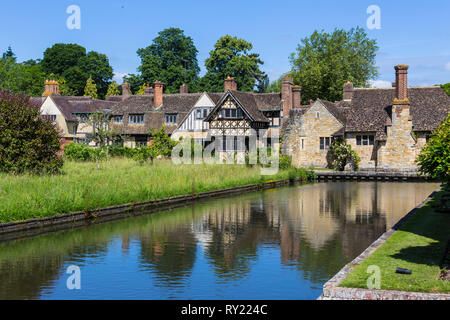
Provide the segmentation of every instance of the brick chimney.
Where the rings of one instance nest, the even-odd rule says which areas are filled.
[[[44,92],[42,96],[45,97],[53,95],[58,96],[60,95],[59,88],[59,84],[57,81],[53,80],[46,80],[45,83],[45,88]]]
[[[400,101],[406,101],[408,98],[408,91],[407,86],[408,88],[407,78],[408,70],[409,66],[405,65],[397,65],[396,67],[395,65],[396,75],[396,86],[395,84],[396,92],[396,98]]]
[[[160,107],[163,103],[163,92],[164,84],[161,82],[157,80],[154,83],[154,107],[155,109]]]
[[[293,104],[293,91],[292,93],[293,85],[293,81],[292,77],[288,76],[285,76],[282,80],[281,97],[283,101],[283,115],[284,117],[288,117]]]
[[[299,86],[293,86],[292,93],[293,91],[293,108],[300,108],[301,106],[301,87]]]
[[[237,83],[233,77],[228,76],[224,83],[224,92],[231,91],[237,91]]]
[[[183,83],[180,87],[180,94],[185,94],[189,93],[188,87],[187,85]]]
[[[152,87],[148,84],[147,83],[147,87],[144,89],[144,94],[146,95],[150,95],[154,93],[152,92],[154,92]]]
[[[122,85],[122,100],[124,100],[131,96],[131,93],[130,86],[128,82],[124,82]]]
[[[349,81],[348,81],[344,84],[343,91],[343,100],[346,101],[351,101],[353,98],[354,92],[354,88],[353,84]]]

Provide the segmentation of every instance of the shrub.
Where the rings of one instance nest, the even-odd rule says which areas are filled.
[[[105,148],[93,148],[83,144],[78,144],[73,142],[69,144],[64,148],[64,155],[68,160],[77,161],[91,161],[102,160],[106,158],[106,152]]]
[[[160,130],[150,129],[149,132],[150,135],[153,139],[153,145],[158,151],[158,155],[161,155],[166,157],[170,157],[173,149],[178,143],[170,138],[165,131],[165,126],[163,126]]]
[[[420,154],[417,159],[417,163],[419,164],[421,173],[428,174],[433,178],[437,178],[444,182],[450,182],[450,115],[448,115],[447,119],[443,122],[433,134]]]
[[[345,140],[343,137],[337,137],[332,143],[330,149],[331,166],[335,169],[340,171],[344,171],[347,164],[352,164],[354,170],[357,171],[359,170],[360,157],[357,154]]]
[[[281,155],[280,158],[279,162],[279,166],[281,170],[286,170],[292,167],[292,158],[287,155]]]
[[[158,150],[153,146],[143,146],[135,150],[133,157],[134,160],[139,162],[142,165],[146,162],[150,160],[153,165],[154,158],[155,159],[158,155]]]
[[[0,92],[0,171],[14,173],[21,173],[25,172],[38,173],[57,173],[63,165],[63,159],[59,156],[60,146],[60,139],[58,131],[52,123],[47,120],[42,120],[39,108],[31,103],[29,97],[5,92]]]

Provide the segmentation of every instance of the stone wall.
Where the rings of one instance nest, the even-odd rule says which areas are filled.
[[[365,135],[370,136],[370,135],[374,136],[374,133],[366,132],[356,133],[347,133],[346,138],[347,142],[358,155],[360,157],[361,161],[359,165],[360,170],[366,170],[375,169],[377,165],[377,144],[375,141],[374,145],[357,145],[356,136],[363,136]]]
[[[327,158],[328,150],[320,150],[320,137],[331,137],[338,131],[343,128],[343,124],[338,121],[326,108],[321,102],[315,102],[303,116],[301,112],[295,113],[292,117],[285,134],[283,148],[287,154],[291,156],[293,161],[293,165],[297,167],[305,167],[326,168],[328,165]]]
[[[378,152],[378,169],[397,171],[417,171],[417,167],[415,160],[420,151],[420,145],[413,134],[412,119],[410,118],[409,107],[393,106],[392,125],[387,127],[387,141],[381,142]]]

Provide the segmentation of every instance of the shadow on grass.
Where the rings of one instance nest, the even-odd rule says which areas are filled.
[[[422,237],[421,238],[405,236],[405,240],[404,248],[397,253],[390,256],[393,258],[413,263],[431,266],[437,266],[442,267],[443,260],[448,249],[447,245],[450,238],[450,215],[438,212],[433,208],[440,200],[445,191],[435,194],[433,199],[424,207],[420,209],[404,224],[400,228],[396,229]],[[419,239],[423,245],[421,246],[413,239]],[[408,241],[411,242],[409,246]]]

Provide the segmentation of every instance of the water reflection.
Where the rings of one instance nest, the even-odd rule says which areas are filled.
[[[343,182],[339,183],[323,183],[273,190],[206,202],[168,212],[140,217],[22,240],[0,243],[0,299],[164,299],[169,298],[194,299],[313,299],[320,295],[321,285],[432,192],[439,187],[435,183]],[[67,290],[65,269],[73,263],[81,267],[84,281],[83,290],[76,292]]]

